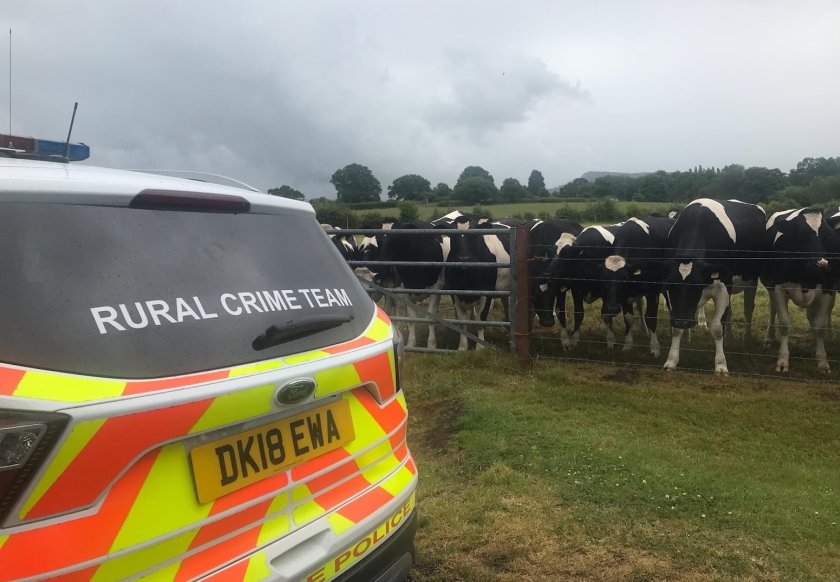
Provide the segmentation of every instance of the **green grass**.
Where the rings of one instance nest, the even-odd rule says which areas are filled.
[[[413,581],[578,579],[583,580],[721,579],[790,580],[835,579],[840,568],[840,395],[836,386],[760,378],[719,378],[709,374],[682,372],[667,374],[653,368],[542,359],[524,373],[507,354],[487,350],[454,356],[407,356],[403,383],[410,409],[410,442],[420,469],[418,561],[412,576]]]
[[[497,204],[483,207],[491,212],[494,218],[510,217],[516,214],[523,214],[528,211],[537,215],[544,212],[552,218],[559,207],[584,208],[592,205],[592,201],[563,201],[561,202],[535,203],[527,203]],[[637,203],[629,202],[615,202],[621,214],[625,213],[628,206],[633,206],[643,212],[664,212],[674,207],[674,203],[641,202]],[[421,209],[421,218],[438,218],[431,215],[435,209],[435,205],[423,205]],[[465,212],[471,212],[471,207],[459,208]]]

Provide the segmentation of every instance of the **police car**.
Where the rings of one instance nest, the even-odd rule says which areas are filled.
[[[125,580],[403,580],[413,563],[417,471],[406,442],[406,404],[399,383],[400,340],[386,315],[369,299],[318,224],[309,204],[211,183],[39,159],[15,146],[0,154],[0,579]]]

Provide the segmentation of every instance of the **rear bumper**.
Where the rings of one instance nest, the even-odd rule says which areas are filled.
[[[414,551],[413,542],[416,529],[415,495],[417,480],[416,476],[389,501],[379,504],[367,517],[345,530],[336,532],[331,524],[331,517],[340,517],[330,513],[247,556],[241,558],[223,568],[200,578],[205,582],[217,582],[235,580],[268,580],[274,582],[304,581],[309,582],[402,582],[413,564]]]
[[[414,561],[414,539],[417,526],[417,514],[416,509],[399,530],[363,561],[355,566],[345,574],[335,579],[335,582],[402,582],[407,578]]]

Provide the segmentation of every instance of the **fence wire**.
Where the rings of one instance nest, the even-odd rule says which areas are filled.
[[[660,369],[666,360],[670,346],[670,315],[667,309],[663,281],[649,278],[639,280],[630,277],[622,281],[614,281],[620,285],[660,286],[662,302],[656,314],[660,355],[654,361],[649,351],[649,338],[642,324],[647,316],[638,312],[636,300],[631,314],[620,313],[612,318],[613,350],[607,350],[606,328],[600,314],[601,297],[584,304],[583,322],[573,348],[569,352],[562,348],[559,321],[550,328],[541,328],[535,318],[535,305],[531,306],[530,330],[527,334],[533,341],[531,354],[534,359],[571,363],[592,363]],[[749,338],[742,335],[747,325],[742,319],[743,308],[740,302],[730,303],[730,320],[725,322],[724,349],[732,376],[771,380],[796,379],[811,383],[831,383],[816,374],[813,331],[824,331],[828,365],[840,369],[840,354],[833,344],[831,336],[831,313],[826,327],[814,330],[805,319],[804,310],[788,306],[791,320],[788,361],[796,365],[798,374],[769,373],[777,359],[781,330],[778,320],[770,327],[767,299],[774,287],[767,288],[758,280],[753,283],[749,280],[735,286],[734,291],[757,292],[756,305]],[[694,261],[759,261],[765,264],[781,261],[799,264],[821,259],[840,259],[840,253],[801,251],[781,252],[770,250],[717,249],[680,249],[680,257],[665,251],[660,247],[626,247],[619,249],[595,245],[575,245],[576,249],[597,251],[603,255],[623,255],[627,261],[676,263]],[[575,313],[570,295],[577,285],[600,285],[608,282],[599,277],[575,273],[578,265],[588,264],[600,268],[603,259],[584,256],[556,257],[557,244],[529,241],[531,268],[562,264],[571,276],[557,277],[550,271],[529,278],[531,288],[550,281],[555,291],[562,287],[565,292],[566,331],[570,341],[574,329]],[[710,373],[715,353],[712,334],[706,329],[695,326],[683,339],[680,347],[681,361],[677,371]],[[488,341],[497,342],[510,336],[509,324],[498,326],[499,312],[497,307],[489,312],[496,321],[487,326]],[[442,296],[438,319],[442,321],[448,318],[444,314],[455,310],[445,295],[457,295],[458,291],[444,288],[432,292]],[[625,320],[629,319],[634,341],[630,350],[623,351],[626,328]],[[679,281],[670,290],[682,287],[708,288],[710,284]],[[435,234],[497,234],[497,231],[444,231]],[[439,345],[448,334],[448,342],[457,341],[457,332],[444,330],[438,337]],[[418,263],[414,266],[439,266],[444,273],[448,263]],[[650,252],[651,258],[626,258],[638,252]],[[375,266],[382,263],[354,261],[354,265]],[[765,346],[765,335],[771,333],[772,346]],[[486,294],[496,296],[510,293],[493,290]],[[500,264],[481,264],[485,266],[508,267]],[[409,235],[410,231],[387,231]],[[480,295],[481,291],[471,291],[470,295]],[[709,362],[709,368],[702,367],[705,360]],[[394,290],[394,294],[402,294],[404,290]],[[372,229],[364,233],[376,234]],[[713,318],[707,314],[707,323]],[[546,256],[539,256],[544,249]]]

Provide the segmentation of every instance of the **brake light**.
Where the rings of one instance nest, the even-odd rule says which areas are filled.
[[[401,389],[401,375],[405,350],[402,336],[398,329],[394,328],[393,342],[393,346],[395,366],[395,390],[398,391]]]
[[[32,478],[62,433],[69,419],[68,415],[49,413],[36,413],[4,410],[0,410],[0,524],[1,524]]]
[[[247,199],[232,195],[185,191],[155,190],[151,189],[142,191],[133,197],[129,205],[132,208],[144,209],[216,212],[231,213],[246,212],[250,211],[250,203]]]

